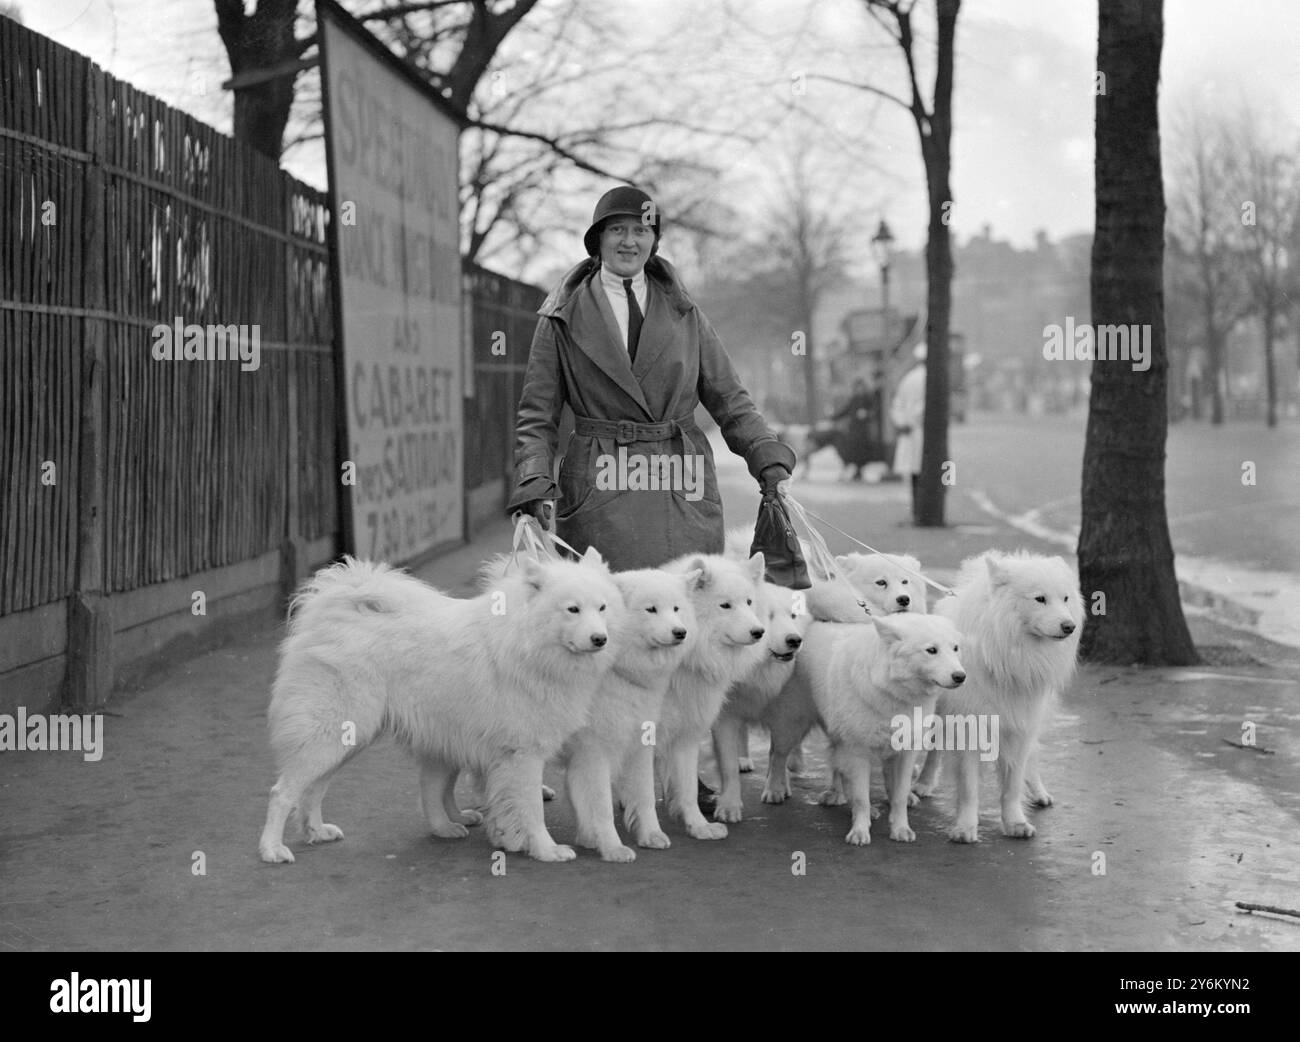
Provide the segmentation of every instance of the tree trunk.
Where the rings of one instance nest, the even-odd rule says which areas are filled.
[[[1276,318],[1274,307],[1270,304],[1264,308],[1263,321],[1264,325],[1263,338],[1266,393],[1266,423],[1269,428],[1277,427],[1277,401],[1274,350]]]
[[[945,523],[945,478],[951,481],[948,449],[950,328],[952,263],[951,241],[947,222],[952,203],[950,186],[953,62],[956,23],[961,0],[938,0],[935,87],[928,136],[922,129],[921,142],[929,199],[929,221],[926,253],[927,275],[927,352],[921,476],[918,489],[917,524],[922,527],[942,527]]]
[[[1207,364],[1208,368],[1207,374],[1211,399],[1211,423],[1220,426],[1224,421],[1225,406],[1223,384],[1223,362],[1226,334],[1211,325],[1208,334]]]
[[[219,34],[226,48],[232,74],[272,68],[299,57],[299,45],[295,37],[296,0],[259,0],[254,15],[245,14],[243,0],[216,0]],[[283,139],[294,97],[295,72],[234,91],[233,136],[278,162],[283,146]]]
[[[1099,0],[1098,72],[1104,73],[1105,93],[1096,96],[1095,227],[1091,273],[1092,325],[1134,325],[1150,328],[1150,368],[1142,373],[1123,360],[1094,360],[1082,477],[1082,523],[1078,546],[1081,586],[1089,612],[1080,651],[1089,660],[1125,664],[1189,664],[1199,661],[1182,613],[1165,508],[1164,461],[1168,420],[1165,400],[1168,364],[1163,305],[1164,200],[1161,173],[1157,95],[1163,35],[1162,0]]]
[[[807,421],[810,427],[818,422],[819,416],[818,394],[812,321],[812,308],[805,304],[802,310],[802,328],[805,338],[805,406],[807,414]]]

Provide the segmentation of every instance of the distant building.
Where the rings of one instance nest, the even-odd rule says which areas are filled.
[[[1020,250],[995,237],[987,224],[981,234],[954,246],[953,300],[950,326],[965,357],[966,397],[973,408],[1022,411],[1059,411],[1086,403],[1089,366],[1082,362],[1051,362],[1043,357],[1044,328],[1073,318],[1075,325],[1089,322],[1089,272],[1091,235],[1074,235],[1054,244],[1040,231],[1032,249]],[[913,342],[924,337],[927,286],[923,251],[896,253],[890,268],[890,309],[898,322],[905,316],[918,316]],[[865,286],[849,287],[826,294],[818,317],[822,329],[839,327],[856,312],[867,325],[873,312],[882,329],[879,279]]]

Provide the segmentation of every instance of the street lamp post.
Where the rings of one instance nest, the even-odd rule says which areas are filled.
[[[883,217],[876,232],[870,241],[873,255],[881,271],[882,315],[883,334],[881,346],[882,355],[887,350],[890,332],[889,315],[889,273],[892,245],[895,239]]]
[[[883,447],[885,443],[885,431],[884,404],[887,399],[885,386],[886,356],[891,336],[889,313],[889,275],[892,245],[894,238],[883,216],[877,230],[870,241],[873,254],[881,272],[882,337],[879,357],[876,362],[873,378],[880,406],[876,411],[876,443]]]

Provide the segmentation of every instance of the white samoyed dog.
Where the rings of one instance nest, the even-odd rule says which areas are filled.
[[[801,591],[796,606],[802,609],[808,620],[820,620],[853,623],[868,623],[871,618],[871,605],[846,577],[842,569],[838,569],[828,577],[823,577],[810,565],[809,572],[812,588]],[[738,526],[726,531],[725,556],[744,561],[748,558],[754,535],[753,527]],[[747,724],[740,729],[739,740],[738,769],[740,773],[753,772],[754,765],[749,753],[749,730]],[[797,773],[803,771],[803,752],[801,744],[790,753],[788,769]],[[807,540],[799,540],[805,561],[811,561],[811,550]]]
[[[341,829],[322,820],[321,803],[332,775],[358,751],[386,732],[408,747],[420,763],[422,807],[435,836],[462,837],[480,817],[455,806],[454,785],[460,769],[478,770],[486,780],[489,839],[496,845],[546,861],[572,860],[575,851],[554,842],[545,827],[541,799],[543,765],[587,720],[594,690],[615,663],[609,644],[610,618],[623,610],[621,595],[594,548],[579,562],[538,562],[529,558],[474,599],[455,599],[389,566],[349,559],[318,572],[295,596],[268,712],[270,739],[280,775],[271,793],[259,850],[264,862],[294,861],[282,838],[288,815],[297,810],[311,843],[341,839]]]
[[[890,761],[886,780],[890,799],[890,838],[908,843],[916,838],[908,822],[908,801],[916,748],[894,749],[895,717],[931,716],[941,693],[963,685],[966,675],[960,656],[960,634],[947,619],[918,613],[899,613],[876,617],[872,626],[814,623],[809,629],[791,679],[772,706],[769,716],[773,747],[763,802],[780,803],[789,795],[789,778],[771,765],[785,763],[782,754],[803,738],[811,726],[818,723],[829,736],[832,771],[843,780],[852,809],[852,824],[845,841],[857,845],[870,844],[870,781],[873,762]]]
[[[873,614],[888,614],[907,611],[924,613],[928,607],[924,581],[920,576],[921,564],[914,556],[904,554],[854,553],[835,557],[852,586],[866,599]]]
[[[732,683],[752,670],[769,652],[762,641],[766,631],[762,616],[761,591],[765,569],[762,553],[756,553],[744,564],[720,555],[687,555],[665,565],[665,570],[675,574],[698,573],[691,582],[691,600],[697,623],[697,636],[670,680],[656,732],[655,759],[663,781],[665,801],[671,813],[683,822],[688,834],[697,839],[723,839],[728,834],[725,824],[707,822],[697,805],[699,744],[709,736]]]
[[[613,796],[623,804],[625,825],[639,846],[662,849],[671,844],[660,828],[655,808],[653,746],[647,741],[659,718],[670,679],[688,652],[696,630],[690,587],[698,576],[694,571],[676,576],[655,568],[617,573],[612,577],[623,599],[625,610],[616,617],[611,629],[614,664],[597,689],[586,725],[567,741],[560,755],[566,766],[565,787],[577,821],[577,845],[596,849],[605,861],[626,862],[635,860],[636,852],[621,842],[615,823]]]
[[[795,658],[812,618],[807,610],[803,592],[764,582],[760,589],[761,618],[766,632],[763,643],[766,652],[747,673],[733,684],[713,729],[713,742],[721,783],[714,811],[714,820],[733,823],[743,819],[740,781],[741,759],[746,750],[749,723],[762,723],[767,706],[779,693],[793,672]]]
[[[1036,832],[1025,816],[1025,792],[1037,807],[1051,806],[1052,798],[1042,783],[1037,764],[1037,740],[1058,696],[1074,677],[1084,612],[1077,576],[1064,559],[1020,552],[1013,554],[990,552],[963,562],[954,596],[935,605],[935,611],[953,620],[965,637],[963,657],[970,679],[961,691],[945,694],[939,704],[940,714],[994,714],[998,728],[997,770],[1001,786],[1001,828],[1004,835],[1029,839]],[[978,843],[978,751],[931,751],[913,791],[923,797],[932,793],[941,758],[957,762],[957,813],[949,838],[957,842]]]

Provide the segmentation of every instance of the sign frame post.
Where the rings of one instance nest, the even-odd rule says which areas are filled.
[[[333,0],[316,0],[327,165],[337,423],[336,448],[341,553],[415,567],[465,539],[463,291],[459,242],[459,135],[469,120]],[[348,225],[343,222],[342,205],[350,204]]]

